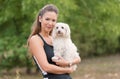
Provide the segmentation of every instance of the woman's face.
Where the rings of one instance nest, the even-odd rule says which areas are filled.
[[[48,11],[50,12],[46,12],[42,17],[40,15],[39,20],[41,23],[41,31],[50,32],[52,30],[56,23],[57,19],[57,14],[56,13],[51,11],[52,12]]]

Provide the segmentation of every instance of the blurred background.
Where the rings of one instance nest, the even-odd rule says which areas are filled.
[[[78,50],[82,59],[82,61],[79,65],[78,70],[74,72],[74,73],[70,75],[75,79],[119,79],[120,77],[120,61],[119,63],[120,57],[120,0],[0,0],[0,79],[42,79],[40,74],[37,70],[32,58],[31,57],[27,49],[27,40],[30,33],[32,24],[39,10],[40,9],[45,5],[51,3],[57,6],[59,10],[59,14],[58,21],[68,23],[71,29],[71,37],[73,41],[78,48]]]

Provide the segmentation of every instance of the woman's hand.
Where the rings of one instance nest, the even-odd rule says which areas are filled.
[[[69,69],[68,73],[70,74],[75,70],[71,67],[68,67],[68,71]]]
[[[58,65],[64,67],[68,66],[69,64],[70,63],[61,57],[60,56],[56,56],[57,59],[53,59],[51,60],[57,64],[55,65]]]

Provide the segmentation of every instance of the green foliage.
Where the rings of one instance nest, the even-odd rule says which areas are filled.
[[[28,67],[26,66],[31,67],[32,67],[32,66],[31,62],[33,61],[29,60],[29,55],[28,57],[26,45],[21,42],[18,37],[13,36],[11,40],[11,37],[6,37],[2,40],[0,40],[0,47],[3,47],[1,48],[0,49],[0,69],[1,69],[5,68],[9,70],[9,69],[17,67]]]
[[[75,9],[71,14],[76,14],[76,16],[74,15],[70,17],[67,17],[67,21],[71,24],[71,28],[73,33],[72,36],[75,42],[79,48],[80,51],[82,56],[93,55],[99,55],[107,53],[116,53],[116,48],[118,48],[120,46],[118,42],[118,36],[120,36],[120,17],[119,19],[120,13],[119,15],[120,2],[117,0],[103,0],[99,1],[95,0],[89,1],[91,0],[82,0],[78,1],[76,0],[75,2],[78,7],[76,11]]]
[[[73,41],[77,46],[81,56],[95,55],[99,55],[113,53],[113,54],[120,51],[120,17],[119,19],[120,13],[120,1],[118,0],[68,0],[0,0],[0,69],[1,69],[5,68],[10,69],[14,67],[22,67],[27,66],[28,68],[32,67],[32,58],[29,58],[27,49],[26,45],[27,39],[30,33],[31,26],[35,18],[38,11],[46,4],[51,3],[56,5],[59,9],[59,14],[58,21],[65,22],[69,24],[71,29],[71,33]]]

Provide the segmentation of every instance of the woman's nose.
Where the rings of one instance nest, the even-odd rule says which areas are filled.
[[[49,24],[52,25],[54,23],[51,21],[49,21]]]

